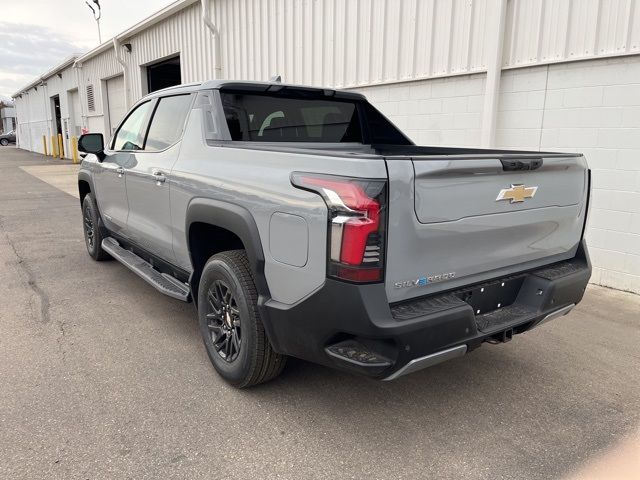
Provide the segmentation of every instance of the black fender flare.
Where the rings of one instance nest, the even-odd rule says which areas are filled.
[[[80,170],[78,173],[78,185],[80,181],[84,181],[88,183],[90,188],[90,191],[93,192],[95,199],[95,190],[92,176],[88,171],[84,170]],[[82,203],[82,199],[80,199],[81,205]]]
[[[190,240],[190,228],[193,223],[203,223],[222,228],[234,233],[243,243],[248,257],[259,297],[259,304],[264,303],[270,296],[264,271],[265,259],[259,232],[253,216],[246,208],[232,203],[206,198],[195,198],[188,204],[185,222],[185,233],[188,245]],[[200,272],[196,272],[196,266],[189,247],[189,253],[193,271],[190,280],[194,299],[197,298],[197,290]]]
[[[103,220],[99,203],[98,196],[97,197],[93,181],[93,178],[90,172],[85,170],[80,170],[78,173],[78,185],[82,180],[88,183],[90,191],[93,195],[98,215],[99,227],[103,229],[106,233],[107,230]],[[83,197],[80,196],[80,206],[82,210]]]

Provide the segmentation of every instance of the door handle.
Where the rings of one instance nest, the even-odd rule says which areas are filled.
[[[119,167],[115,170],[118,176],[118,177],[122,177],[124,175],[125,171],[126,170],[122,167]]]
[[[158,186],[166,181],[166,177],[162,171],[156,170],[151,174],[156,182]]]

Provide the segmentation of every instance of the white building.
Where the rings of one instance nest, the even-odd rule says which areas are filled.
[[[593,282],[640,293],[640,2],[625,0],[179,0],[88,53],[67,60],[15,94],[20,147],[42,152],[42,136],[60,131],[66,137],[79,134],[81,128],[110,134],[129,106],[148,92],[164,86],[218,77],[265,80],[279,73],[285,82],[353,89],[365,94],[418,144],[496,147],[584,152],[593,171],[593,199],[588,237],[594,266]]]

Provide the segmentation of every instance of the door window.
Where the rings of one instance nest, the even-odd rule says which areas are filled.
[[[172,145],[178,141],[182,135],[183,130],[186,118],[191,106],[191,95],[175,95],[177,96],[164,97],[160,99],[152,119],[145,145],[145,151],[155,151],[162,150]]]
[[[129,151],[142,150],[146,128],[153,103],[152,101],[147,101],[134,109],[120,127],[115,136],[112,147],[113,150],[125,150]]]

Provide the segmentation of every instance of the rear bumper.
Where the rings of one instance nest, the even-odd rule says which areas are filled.
[[[591,274],[591,264],[583,241],[575,258],[528,272],[394,305],[389,305],[383,284],[355,285],[328,279],[323,287],[305,300],[290,308],[270,301],[264,305],[265,326],[275,349],[284,354],[376,378],[389,380],[461,355],[478,347],[485,341],[493,342],[508,341],[515,334],[522,333],[552,319],[567,313],[581,300]]]

